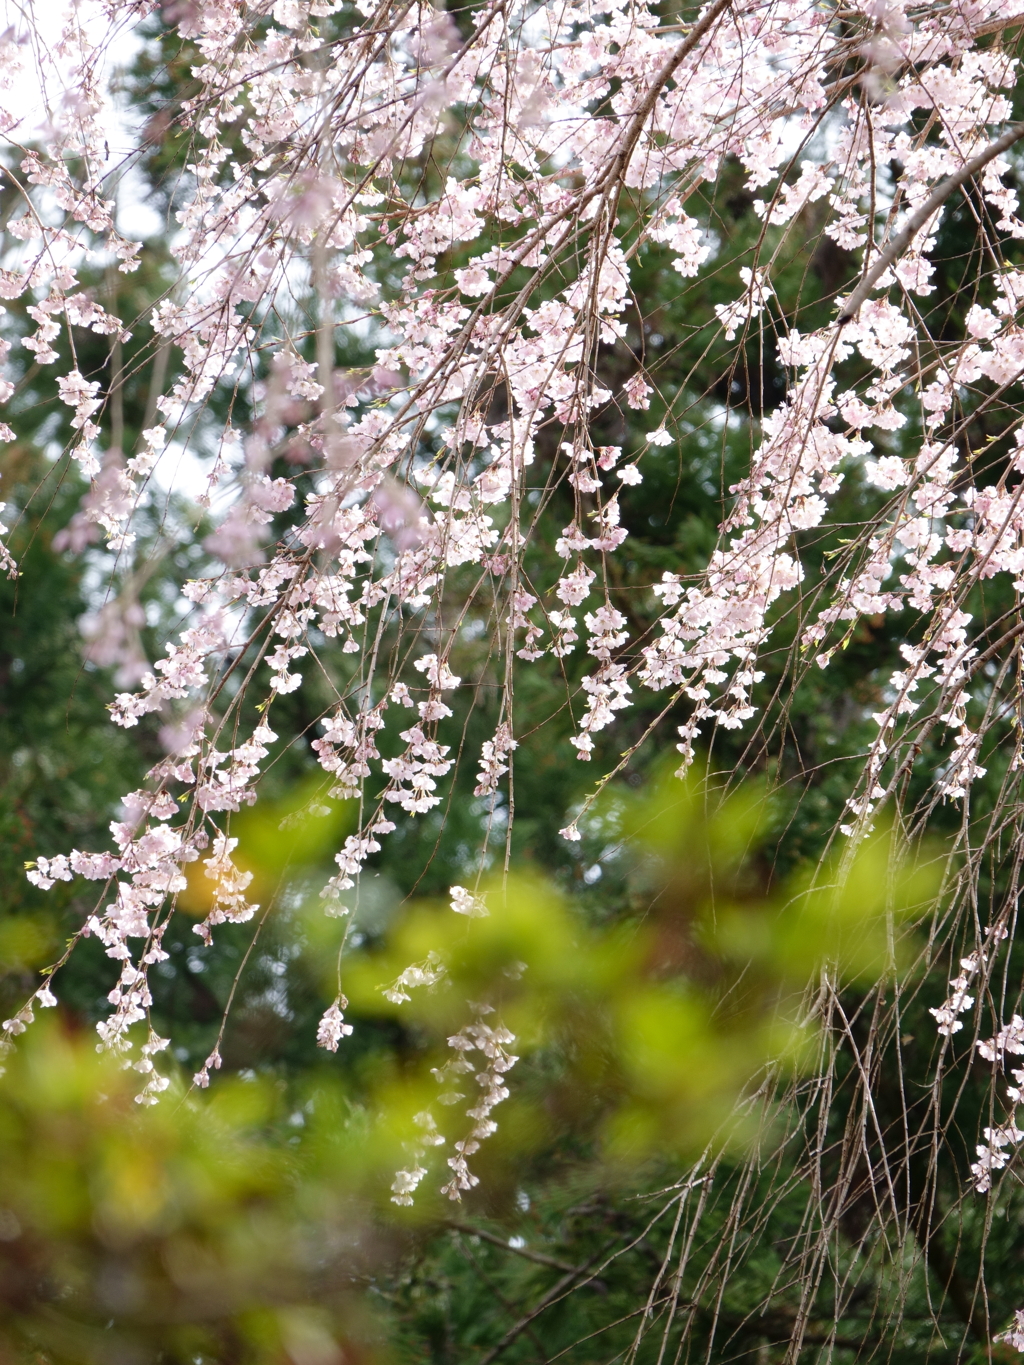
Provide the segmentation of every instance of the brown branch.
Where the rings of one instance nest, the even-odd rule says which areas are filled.
[[[480,1361],[478,1365],[489,1365],[530,1326],[537,1317],[550,1305],[561,1298],[580,1277],[586,1274],[590,1267],[604,1255],[603,1249],[593,1257],[585,1266],[575,1267],[558,1281],[538,1302],[535,1306],[507,1331],[505,1335]]]
[[[920,230],[954,192],[972,178],[989,163],[1024,137],[1024,122],[1013,126],[956,172],[938,185],[919,208],[912,213],[903,228],[882,251],[848,299],[837,321],[840,328],[853,319],[882,275],[907,248]]]
[[[471,1236],[475,1236],[493,1245],[539,1264],[551,1267],[577,1276],[585,1273],[585,1268],[575,1266],[540,1252],[533,1251],[525,1247],[514,1246],[508,1240],[488,1231],[452,1220],[445,1220],[445,1226],[452,1230]]]

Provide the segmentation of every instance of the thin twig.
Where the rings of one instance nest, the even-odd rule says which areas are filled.
[[[976,175],[989,163],[1024,137],[1024,123],[1014,125],[959,170],[938,185],[919,208],[912,213],[902,229],[883,250],[849,297],[837,321],[840,328],[854,318],[882,275],[907,248],[920,230],[955,191]]]
[[[466,1235],[475,1236],[486,1242],[536,1263],[558,1269],[573,1275],[585,1274],[586,1267],[578,1267],[540,1252],[533,1251],[526,1247],[516,1246],[494,1233],[453,1220],[445,1220],[445,1225],[452,1230]]]

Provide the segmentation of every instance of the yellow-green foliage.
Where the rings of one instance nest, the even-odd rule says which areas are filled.
[[[889,832],[878,832],[845,861],[775,887],[757,863],[770,808],[753,786],[714,807],[699,783],[667,780],[620,811],[620,827],[634,861],[639,911],[612,925],[593,926],[549,884],[523,873],[492,879],[479,892],[490,914],[469,920],[452,914],[446,903],[417,905],[397,924],[384,950],[351,965],[345,987],[357,1009],[405,1015],[437,1049],[471,1017],[466,1002],[486,1001],[516,1037],[516,1054],[549,1056],[544,1111],[574,1114],[573,1138],[593,1140],[602,1156],[635,1160],[654,1153],[693,1156],[714,1139],[744,1141],[745,1125],[737,1120],[736,1100],[773,1068],[804,1070],[826,1046],[816,1023],[821,990],[883,979],[900,965],[906,921],[923,912],[935,894],[936,875],[899,859]],[[413,990],[409,1003],[391,1004],[380,990],[412,962],[424,961],[433,952],[446,972],[439,984]],[[544,1124],[537,1114],[515,1128],[535,1133]],[[446,1116],[448,1137],[457,1139],[458,1110]],[[562,1103],[552,1106],[551,1088],[562,1089]]]
[[[360,1075],[358,1090],[320,1080],[298,1101],[269,1079],[217,1077],[207,1095],[175,1082],[154,1109],[135,1104],[141,1078],[62,1021],[33,1025],[8,1057],[0,1089],[0,1360],[99,1365],[112,1361],[293,1362],[297,1365],[340,1365],[342,1348],[372,1357],[384,1349],[360,1288],[420,1222],[436,1217],[450,1143],[466,1135],[475,1084],[471,1075],[459,1103],[441,1107],[432,1071],[446,1059],[448,1039],[485,1003],[516,1036],[511,1098],[496,1114],[500,1130],[481,1153],[483,1176],[570,1138],[580,1155],[620,1164],[656,1156],[691,1157],[711,1140],[742,1142],[747,1128],[734,1118],[737,1100],[773,1068],[805,1068],[824,1048],[813,1006],[822,978],[836,987],[896,969],[901,923],[933,893],[933,879],[906,871],[883,834],[863,846],[845,868],[776,888],[757,858],[766,805],[750,790],[710,811],[700,788],[675,784],[618,804],[616,818],[632,864],[630,909],[609,925],[595,925],[548,883],[520,872],[481,889],[490,914],[466,920],[444,904],[417,903],[397,919],[382,946],[349,959],[343,976],[354,1019],[390,1014],[406,1021],[405,1045]],[[387,1190],[417,1134],[415,1116],[431,1105],[445,1137],[412,1211],[391,1210]],[[445,974],[398,1006],[380,988],[429,954]],[[255,862],[261,847],[278,882],[285,864],[304,860],[302,831],[283,853],[270,830],[248,842]]]

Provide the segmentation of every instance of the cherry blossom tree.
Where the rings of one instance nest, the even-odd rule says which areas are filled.
[[[417,0],[164,0],[74,5],[49,62],[63,91],[41,128],[28,127],[15,97],[40,56],[23,19],[0,42],[8,234],[0,285],[12,322],[0,350],[23,349],[63,415],[83,498],[61,546],[114,564],[120,586],[84,625],[86,656],[118,671],[111,723],[159,737],[163,752],[114,824],[109,848],[42,848],[27,876],[41,890],[82,877],[99,885],[81,935],[97,938],[120,972],[99,1038],[145,1073],[144,1101],[162,1091],[149,978],[196,863],[213,889],[197,935],[216,953],[218,928],[258,917],[230,819],[255,801],[273,757],[294,741],[286,698],[328,681],[310,743],[324,780],[316,800],[358,811],[322,892],[323,914],[351,922],[366,869],[398,826],[444,812],[458,764],[474,772],[480,832],[464,881],[508,863],[518,762],[537,739],[522,727],[517,698],[537,672],[559,679],[590,793],[564,813],[563,840],[581,842],[601,795],[651,741],[676,746],[679,773],[734,740],[749,770],[795,698],[865,629],[895,631],[901,661],[882,690],[866,747],[853,755],[832,849],[849,858],[883,815],[912,843],[943,806],[959,812],[934,945],[970,940],[935,1024],[948,1041],[987,992],[998,1030],[976,1050],[998,1070],[1024,1047],[1024,1026],[996,979],[1012,938],[1021,854],[1020,592],[1024,591],[1024,329],[1015,103],[1020,75],[1008,38],[1024,20],[1012,0],[920,4],[718,0],[676,16],[642,0],[540,4],[485,0],[452,13]],[[694,430],[691,399],[629,327],[648,305],[635,283],[653,254],[669,261],[685,292],[713,279],[719,298],[700,334],[726,378],[771,359],[785,381],[776,401],[751,410],[744,467],[722,488],[717,542],[698,571],[680,565],[642,586],[645,617],[622,590],[634,501],[653,462]],[[183,150],[163,288],[143,317],[119,317],[80,281],[89,268],[131,277],[151,248],[118,229],[131,167],[168,129]],[[187,454],[197,572],[181,589],[178,625],[152,660],[142,657],[138,527],[168,495]],[[127,161],[110,155],[112,43],[128,34],[178,44],[192,81],[139,135]],[[453,1198],[476,1182],[465,1160],[493,1130],[516,1040],[482,1001],[451,1040],[453,1073],[484,1057],[472,1129],[450,1166]],[[152,328],[153,404],[131,444],[118,417],[119,353],[141,324]],[[796,301],[788,275],[810,224],[842,266],[836,287]],[[1023,1137],[1014,1120],[1019,1074],[974,1166],[980,1192]],[[747,195],[759,228],[748,250],[732,251],[713,204],[726,179]],[[933,257],[955,211],[971,219],[956,292],[938,290]],[[58,998],[64,957],[4,1030],[11,1041]],[[334,1052],[349,1034],[341,953],[336,995],[316,1039]],[[699,423],[725,446],[736,415],[705,389]],[[489,733],[471,753],[457,730],[487,688]],[[75,350],[86,332],[108,340],[110,364],[83,374]],[[429,957],[388,987],[392,1000],[438,977]],[[450,888],[453,913],[485,915],[478,882]],[[425,1170],[417,1157],[393,1187],[407,1203]],[[17,351],[0,397],[11,402],[25,368]],[[985,882],[984,853],[999,844],[1000,878]],[[853,482],[864,492],[852,523],[843,496]],[[996,798],[974,799],[996,761]],[[216,1048],[195,1078],[204,1087],[221,1061]],[[779,650],[790,651],[780,683],[767,678]],[[814,547],[844,530],[825,560]],[[1020,1323],[1005,1338],[1024,1350]]]

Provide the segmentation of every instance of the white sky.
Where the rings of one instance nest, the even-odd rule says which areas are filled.
[[[25,41],[21,49],[24,69],[15,75],[11,88],[0,93],[0,104],[20,117],[20,124],[8,134],[21,143],[44,136],[50,113],[59,110],[67,90],[70,62],[55,51],[68,17],[74,12],[87,35],[106,49],[103,75],[128,64],[142,45],[132,27],[123,24],[116,30],[103,16],[99,0],[0,0],[0,33],[10,30]],[[118,188],[118,227],[128,237],[145,237],[159,232],[164,224],[157,214],[146,205],[131,174],[124,176]],[[134,148],[133,134],[128,122],[111,103],[106,112],[106,138],[109,149],[108,170],[114,170]]]
[[[10,89],[0,91],[0,105],[21,117],[18,126],[9,130],[8,136],[21,144],[45,137],[50,115],[59,110],[67,90],[70,62],[55,51],[69,14],[74,10],[90,37],[107,47],[104,75],[129,63],[140,48],[140,41],[129,28],[113,34],[96,0],[0,0],[0,34],[9,29],[27,39],[21,49],[23,69],[17,73]],[[140,179],[129,172],[121,176],[116,186],[118,228],[128,238],[144,238],[163,231],[165,226],[159,214],[145,203]],[[169,444],[154,473],[159,484],[194,496],[206,489],[206,470],[202,463],[176,443]],[[112,103],[107,106],[104,129],[109,149],[106,170],[114,172],[135,147],[130,124]]]

